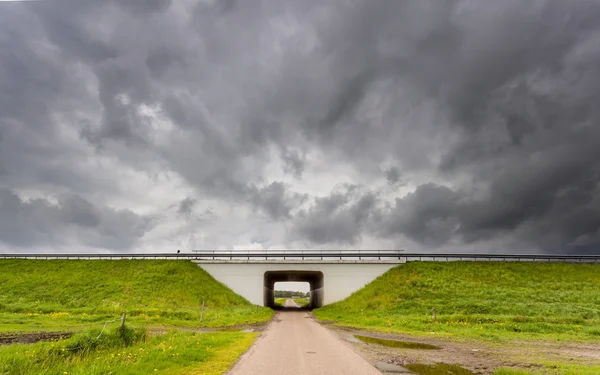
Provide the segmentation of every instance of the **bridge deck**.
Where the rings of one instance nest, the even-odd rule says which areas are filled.
[[[317,251],[313,250],[273,251],[246,251],[199,250],[188,253],[85,253],[76,254],[63,253],[59,254],[9,253],[0,254],[0,258],[49,259],[106,259],[110,260],[125,259],[177,259],[192,260],[198,262],[237,262],[241,263],[254,262],[313,262],[317,263],[330,262],[334,263],[345,262],[373,262],[402,263],[414,261],[498,261],[573,262],[579,262],[600,263],[600,255],[568,255],[546,254],[494,254],[444,253],[405,253],[399,250],[363,250]]]

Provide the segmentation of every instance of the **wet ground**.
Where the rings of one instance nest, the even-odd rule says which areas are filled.
[[[418,342],[402,341],[386,339],[369,336],[355,335],[353,336],[360,341],[370,344],[374,344],[383,346],[388,347],[396,348],[413,349],[422,349],[433,350],[440,349],[440,347],[435,345],[427,344]]]
[[[56,341],[60,339],[64,339],[69,337],[74,333],[68,332],[30,332],[28,333],[0,333],[0,345],[17,344],[30,344],[35,343],[41,341]]]
[[[384,373],[395,374],[405,374],[409,370],[421,374],[474,374],[483,375],[490,374],[498,367],[525,369],[532,369],[540,367],[536,362],[542,361],[567,363],[583,365],[600,364],[600,343],[531,342],[492,343],[477,341],[456,341],[446,338],[437,338],[433,332],[430,337],[421,337],[390,333],[383,333],[352,329],[328,325],[328,328],[349,344],[358,353]],[[402,342],[395,347],[380,344],[391,341]],[[422,344],[435,346],[440,349],[427,349],[419,348]],[[464,371],[450,367],[444,365],[459,365]],[[356,336],[369,338],[360,340]]]

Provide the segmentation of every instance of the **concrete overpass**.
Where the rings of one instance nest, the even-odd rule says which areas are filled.
[[[487,254],[482,255],[468,254],[406,254],[399,250],[385,251],[280,251],[219,252],[205,251],[197,252],[199,258],[194,261],[216,279],[254,304],[273,307],[274,301],[274,286],[276,282],[292,281],[309,283],[311,294],[310,306],[314,308],[343,300],[393,267],[409,261],[497,260],[504,261],[599,261],[600,257],[577,258],[530,255],[519,256]]]
[[[329,261],[277,260],[220,261],[194,261],[212,276],[252,303],[258,305],[273,307],[274,297],[274,286],[276,282],[309,282],[311,298],[310,307],[318,307],[344,299],[402,261],[379,261],[369,260],[351,261],[347,260]]]
[[[318,307],[344,299],[390,269],[399,264],[414,261],[499,261],[536,262],[600,262],[600,255],[507,254],[413,254],[405,253],[400,250],[383,251],[351,251],[347,250],[339,251],[207,251],[203,250],[190,253],[138,253],[122,254],[110,253],[76,254],[40,254],[22,253],[0,254],[0,258],[53,259],[185,259],[193,261],[219,281],[254,304],[268,306],[273,306],[274,283],[284,281],[308,282],[311,290],[311,307]]]
[[[274,285],[278,282],[308,282],[310,291],[310,307],[316,308],[344,299],[393,267],[405,261],[400,257],[402,251],[268,251],[228,252],[196,251],[200,258],[193,261],[212,276],[255,305],[274,307]]]

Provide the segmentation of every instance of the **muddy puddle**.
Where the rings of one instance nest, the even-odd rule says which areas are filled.
[[[398,365],[385,362],[381,361],[374,362],[374,366],[384,374],[388,375],[389,374],[407,374],[414,375],[414,372],[411,371],[404,367]]]
[[[29,344],[36,343],[40,341],[56,341],[62,339],[69,338],[74,333],[66,332],[34,332],[30,333],[0,333],[0,345],[19,344]]]
[[[458,365],[452,364],[438,363],[433,365],[417,364],[408,364],[404,366],[409,370],[417,374],[422,375],[475,375],[472,371],[466,369]]]
[[[421,349],[432,350],[441,349],[439,346],[428,344],[416,342],[405,341],[401,341],[371,337],[370,336],[354,335],[354,337],[363,342],[371,344],[375,344],[383,346],[395,348],[416,349]]]

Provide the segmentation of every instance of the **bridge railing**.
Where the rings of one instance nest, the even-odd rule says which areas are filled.
[[[526,261],[545,262],[583,262],[600,263],[600,255],[569,255],[547,254],[484,254],[462,253],[406,253],[401,250],[275,250],[263,250],[195,250],[188,253],[88,253],[72,254],[66,253],[56,254],[48,253],[44,254],[36,253],[0,253],[0,258],[50,259],[183,259],[201,261],[231,261],[235,260],[248,261],[267,261],[274,260],[291,261],[295,260],[332,261],[394,261],[400,263],[415,261],[515,261],[522,262]]]

